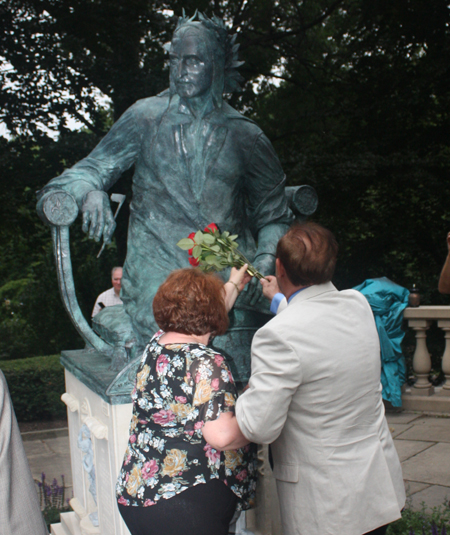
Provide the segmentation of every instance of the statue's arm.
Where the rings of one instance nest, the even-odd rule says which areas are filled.
[[[257,241],[257,250],[254,261],[255,266],[264,274],[274,274],[275,264],[275,254],[278,241],[287,231],[293,220],[293,214],[289,208],[285,191],[286,179],[278,158],[268,138],[261,132],[256,139],[249,164],[249,172],[246,186],[248,199],[249,213],[249,220],[252,226],[252,231]]]
[[[131,167],[135,161],[139,153],[141,142],[141,135],[134,105],[126,111],[89,155],[71,168],[64,171],[60,176],[53,179],[37,194],[40,200],[54,190],[63,190],[72,195],[82,213],[83,221],[83,231],[89,232],[89,236],[98,240],[103,236],[105,241],[109,241],[115,226],[113,215],[111,210],[108,196],[105,192],[119,179],[123,172]]]

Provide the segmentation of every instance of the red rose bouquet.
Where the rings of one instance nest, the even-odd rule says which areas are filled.
[[[246,258],[238,249],[238,243],[234,240],[238,239],[238,235],[231,235],[226,230],[222,234],[215,223],[211,223],[202,231],[193,232],[186,238],[180,240],[176,245],[182,249],[188,251],[190,264],[195,267],[197,266],[204,271],[220,271],[228,267],[235,267],[239,268],[248,263],[247,272],[252,276],[262,279],[264,277]]]

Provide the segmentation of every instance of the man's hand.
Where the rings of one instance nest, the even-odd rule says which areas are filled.
[[[280,291],[276,277],[272,275],[269,275],[265,278],[260,281],[262,288],[262,292],[264,296],[271,302],[273,298],[277,293],[280,293]]]
[[[116,225],[110,204],[108,195],[102,191],[92,191],[87,194],[82,206],[82,228],[83,232],[89,232],[89,237],[98,242],[102,236],[105,243],[109,243],[112,237]]]

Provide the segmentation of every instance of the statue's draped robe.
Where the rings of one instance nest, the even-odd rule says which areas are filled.
[[[152,301],[158,287],[172,270],[188,266],[188,254],[175,245],[179,240],[213,221],[222,229],[238,235],[239,248],[251,262],[258,255],[267,252],[274,254],[277,237],[272,244],[262,244],[260,239],[258,252],[256,245],[259,231],[268,225],[281,228],[277,234],[282,235],[293,218],[285,197],[285,178],[279,161],[270,142],[257,125],[224,103],[221,109],[212,107],[197,121],[179,95],[171,96],[166,92],[158,96],[140,100],[125,112],[91,154],[48,184],[42,194],[50,188],[64,189],[73,195],[80,207],[89,191],[110,189],[124,171],[134,165],[133,190],[131,205],[126,258],[123,274],[121,295],[125,309],[131,318],[135,330],[145,343],[157,328],[152,313]]]

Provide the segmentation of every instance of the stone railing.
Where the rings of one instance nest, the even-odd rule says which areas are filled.
[[[450,306],[421,306],[416,308],[406,308],[404,312],[404,319],[408,321],[408,326],[415,331],[416,341],[416,346],[413,359],[413,371],[417,379],[414,386],[405,389],[402,396],[403,408],[410,410],[420,410],[450,413]],[[438,327],[444,331],[445,337],[445,348],[442,358],[442,370],[446,379],[445,383],[439,388],[433,387],[429,380],[431,368],[431,360],[426,343],[427,331],[433,322],[436,322]]]

